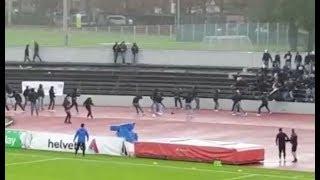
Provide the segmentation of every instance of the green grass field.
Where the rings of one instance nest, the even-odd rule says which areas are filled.
[[[224,165],[220,167],[215,167],[211,164],[176,161],[160,160],[138,158],[116,157],[98,155],[76,156],[70,153],[51,152],[28,150],[24,150],[10,149],[6,148],[5,155],[5,169],[6,180],[69,180],[73,179],[82,180],[109,180],[113,179],[124,180],[235,180],[239,179],[252,180],[288,180],[292,179],[303,180],[308,180],[315,179],[314,173],[265,169],[240,166],[230,166]]]
[[[152,49],[156,50],[160,49],[171,50],[214,50],[247,51],[262,51],[267,48],[271,51],[279,50],[277,51],[285,50],[286,52],[288,47],[284,46],[282,47],[278,47],[274,45],[266,46],[256,46],[252,47],[244,46],[238,46],[234,47],[226,46],[208,45],[201,42],[177,42],[174,38],[172,39],[168,36],[142,35],[137,35],[134,40],[133,34],[118,33],[114,32],[112,33],[97,31],[99,32],[91,31],[72,31],[69,35],[69,47],[94,47],[101,46],[101,43],[113,43],[116,41],[137,42],[139,46],[143,49]],[[57,29],[54,30],[35,28],[30,27],[26,28],[11,27],[5,29],[5,46],[7,47],[24,46],[28,43],[32,43],[32,40],[37,40],[41,46],[64,46],[64,41],[65,33],[57,30]]]

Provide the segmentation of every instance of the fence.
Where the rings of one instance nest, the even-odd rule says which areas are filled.
[[[253,49],[248,47],[231,47],[234,49],[228,49],[228,47],[220,47],[220,50],[247,50],[253,50],[260,51],[264,49],[272,49],[282,51],[290,49],[290,41],[297,41],[298,50],[302,51],[306,50],[308,42],[308,32],[304,31],[300,29],[296,38],[289,33],[289,25],[285,23],[227,23],[223,24],[183,24],[178,27],[175,25],[148,25],[126,26],[115,26],[93,27],[83,27],[81,28],[69,27],[69,35],[75,35],[79,32],[88,32],[85,37],[80,38],[89,38],[91,42],[98,34],[106,36],[109,35],[116,36],[120,39],[124,39],[128,41],[135,41],[143,39],[142,42],[148,44],[154,44],[155,47],[157,43],[161,42],[165,50],[165,43],[171,43],[185,42],[186,44],[191,43],[195,45],[190,47],[190,49],[195,48],[196,51],[199,47],[209,46],[203,43],[203,39],[207,36],[245,36],[249,38],[253,45]],[[30,34],[33,32],[41,31],[41,33],[37,33],[35,39],[42,39],[39,37],[45,33],[42,32],[56,32],[60,33],[59,38],[62,38],[61,45],[71,43],[64,43],[65,39],[65,34],[60,28],[55,26],[49,27],[44,27],[26,26],[20,27],[15,26],[13,27],[6,28],[6,45],[15,45],[9,35],[12,32],[19,33],[20,30],[30,30]],[[210,49],[216,50],[214,46]]]

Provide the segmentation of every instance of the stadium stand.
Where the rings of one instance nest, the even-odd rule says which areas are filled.
[[[243,72],[243,68],[239,67],[213,67],[191,66],[173,66],[145,65],[141,64],[137,65],[99,64],[89,63],[91,64],[79,63],[58,63],[32,64],[22,67],[20,62],[6,62],[6,67],[5,71],[6,79],[6,83],[10,84],[12,88],[21,92],[21,81],[63,81],[65,84],[64,94],[69,93],[74,88],[79,88],[82,94],[101,95],[135,95],[138,93],[144,96],[150,96],[153,89],[157,88],[161,90],[165,96],[170,97],[174,95],[172,93],[176,87],[184,88],[184,91],[189,91],[193,86],[197,86],[199,93],[199,97],[206,98],[212,98],[212,94],[213,90],[219,88],[221,91],[221,98],[229,99],[237,88],[236,81],[233,76],[240,72],[241,77],[246,83],[242,90],[245,99],[251,99],[249,100],[259,99],[261,92],[256,89],[256,74],[259,68],[250,68]],[[294,94],[303,94],[305,89],[296,89]],[[268,91],[272,90],[270,85]]]

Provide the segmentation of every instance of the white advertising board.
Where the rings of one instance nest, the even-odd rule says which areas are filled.
[[[43,86],[44,91],[45,95],[49,95],[49,91],[51,86],[55,87],[54,88],[54,91],[56,96],[62,96],[63,94],[64,86],[64,82],[56,81],[22,81],[22,93],[26,88],[26,86],[29,86],[29,88],[33,88],[37,91],[39,84],[42,84]]]
[[[55,151],[68,152],[74,152],[75,144],[73,141],[74,135],[56,133],[38,132],[32,132],[32,139],[29,147],[30,149],[41,150]],[[91,136],[86,144],[87,150],[85,151],[89,154],[102,154],[118,156],[122,156],[122,149],[124,142],[124,138],[114,137]]]

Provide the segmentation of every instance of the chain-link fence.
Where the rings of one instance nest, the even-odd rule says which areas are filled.
[[[173,25],[146,25],[90,27],[84,27],[78,28],[74,27],[70,27],[67,33],[62,31],[62,27],[56,26],[49,26],[45,27],[35,26],[16,26],[6,27],[6,46],[21,46],[35,39],[45,46],[97,46],[105,44],[110,44],[118,41],[137,42],[146,48],[157,49],[176,49],[199,50],[223,50],[246,51],[262,51],[265,49],[269,49],[273,51],[285,51],[290,49],[290,42],[297,40],[297,49],[301,51],[306,50],[308,42],[308,32],[300,29],[298,33],[297,37],[290,36],[289,29],[289,25],[284,23],[227,23],[223,24],[183,24],[179,26]],[[213,39],[219,37],[219,41],[211,41],[208,44],[205,39],[209,37]],[[237,42],[244,40],[248,41],[245,44]]]

